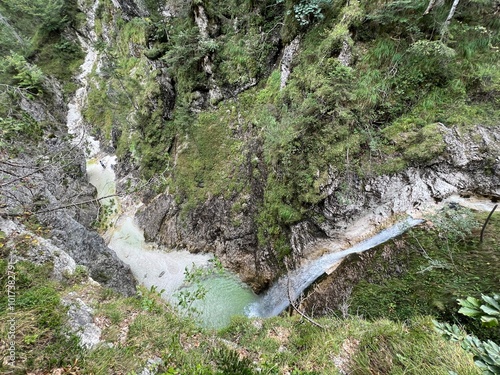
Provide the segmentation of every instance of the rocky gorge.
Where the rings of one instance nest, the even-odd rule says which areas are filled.
[[[289,242],[290,264],[298,264],[315,241],[326,238],[341,238],[349,225],[362,218],[370,225],[376,226],[399,214],[417,212],[453,194],[476,194],[496,198],[499,193],[498,171],[499,167],[498,143],[499,135],[497,127],[478,125],[463,129],[438,122],[433,128],[433,137],[437,137],[434,146],[440,148],[434,157],[421,165],[410,166],[399,172],[372,177],[339,171],[331,165],[325,170],[317,170],[322,182],[318,185],[319,201],[308,208],[307,218],[287,225],[283,230]],[[249,189],[207,192],[210,196],[206,201],[200,196],[197,205],[185,210],[186,202],[176,193],[161,193],[157,196],[147,189],[143,191],[145,204],[138,214],[139,223],[145,229],[145,239],[163,244],[171,248],[186,248],[194,252],[211,252],[221,259],[225,265],[239,274],[243,281],[250,284],[258,291],[266,287],[280,272],[280,256],[272,246],[262,244],[258,237],[258,223],[259,207],[265,199],[265,178],[270,172],[261,160],[263,154],[261,141],[249,130],[236,130],[237,136],[245,139],[240,151],[246,155],[235,168],[240,169],[230,180],[250,181]],[[171,84],[176,81],[168,72],[168,67],[162,60],[139,57],[141,48],[148,53],[140,44],[130,41],[125,49],[156,76],[159,91],[153,91],[149,100],[158,101],[158,109],[150,107],[150,111],[161,111],[160,117],[168,121],[173,118],[173,109],[182,94]],[[216,82],[217,74],[212,66],[214,57],[209,52],[202,60],[202,69],[208,78],[206,96],[201,90],[194,94],[191,110],[197,112],[214,105],[214,92],[221,92],[222,97],[228,99],[249,88],[248,84],[230,89]],[[149,13],[143,6],[117,2],[111,24],[103,24],[101,37],[111,44],[114,25],[118,13],[130,19]],[[170,153],[167,169],[174,168],[163,177],[176,179],[175,164],[182,154],[189,153],[189,146],[173,134],[164,146]],[[292,67],[293,56],[297,49],[298,38],[290,42],[293,48],[276,46],[286,52],[282,55],[274,50],[267,61],[269,68]],[[201,4],[195,11],[195,23],[203,39],[215,39],[219,25],[208,19]],[[117,165],[120,177],[130,185],[126,173],[130,173],[130,159]],[[113,146],[120,148],[117,134],[123,133],[123,129],[112,124]],[[173,20],[180,9],[161,9],[161,15]],[[350,240],[354,242],[370,229],[364,228]],[[101,55],[101,67],[106,65],[107,53]],[[285,86],[282,72],[281,89]],[[150,16],[159,10],[149,10]],[[86,35],[89,40],[98,36]],[[151,40],[149,48],[157,44]],[[238,113],[238,122],[244,121]],[[410,131],[408,137],[415,137]],[[263,176],[256,179],[255,174]],[[128,116],[134,116],[133,110]]]
[[[263,293],[278,281],[327,254],[350,248],[407,216],[420,217],[475,196],[491,205],[500,199],[500,130],[498,123],[497,23],[486,14],[498,12],[498,4],[462,3],[451,29],[455,34],[438,38],[446,5],[436,5],[434,20],[422,14],[425,3],[318,2],[308,14],[305,1],[223,2],[131,1],[81,0],[67,3],[60,26],[47,26],[47,46],[72,56],[75,67],[70,78],[54,69],[40,45],[21,59],[11,53],[2,68],[2,132],[0,170],[0,243],[19,260],[54,265],[52,276],[64,283],[80,264],[93,280],[126,296],[135,296],[139,283],[155,289],[146,276],[168,283],[163,270],[153,266],[141,277],[122,261],[129,244],[113,241],[113,230],[125,225],[114,214],[132,213],[151,246],[175,257],[187,249],[189,257],[215,257],[256,293]],[[411,271],[396,257],[411,246],[402,244],[381,256],[391,267],[380,266],[380,249],[349,258],[307,292],[302,308],[321,317],[335,310],[347,313],[348,300],[363,276],[381,268],[387,278]],[[102,190],[91,185],[102,171],[116,175],[116,189],[109,192],[117,202],[106,206]],[[6,29],[18,22],[15,4],[0,8]],[[36,74],[39,65],[45,70],[39,78]]]
[[[497,199],[499,195],[499,178],[500,158],[498,148],[500,137],[497,127],[478,125],[464,129],[437,123],[433,130],[439,138],[439,154],[422,165],[408,167],[396,173],[373,176],[341,171],[332,165],[316,172],[322,181],[317,186],[320,199],[308,207],[306,216],[281,228],[289,245],[285,261],[293,268],[314,254],[315,243],[321,240],[334,239],[341,243],[355,243],[379,225],[401,214],[416,214],[453,194],[476,194]],[[213,254],[257,291],[264,289],[283,272],[281,256],[272,243],[264,244],[258,237],[259,207],[265,204],[266,185],[265,176],[271,173],[262,162],[262,144],[251,129],[237,131],[245,140],[239,149],[248,156],[241,159],[236,179],[251,181],[248,189],[240,189],[216,194],[206,200],[200,197],[197,204],[188,209],[176,193],[161,193],[157,195],[147,187],[139,192],[138,199],[144,199],[144,207],[139,209],[138,219],[147,240],[163,244],[170,248],[185,248],[193,252],[208,252]],[[131,22],[147,15],[168,19],[179,18],[184,10],[168,4],[164,9],[148,9],[142,4],[116,1],[111,4],[83,2],[79,4],[88,21],[79,30],[79,38],[85,44],[122,42],[116,34],[119,17]],[[156,80],[149,84],[146,75],[136,77],[139,86],[155,85],[151,92],[146,94],[148,113],[158,113],[163,122],[172,120],[176,101],[181,94],[174,87],[174,81],[164,62],[147,56],[147,48],[156,45],[154,40],[146,41],[146,46],[130,40],[123,50]],[[219,92],[227,100],[254,85],[232,86],[232,91],[217,82],[213,67],[214,53],[209,53],[203,57],[202,69],[209,78],[207,96],[198,93],[190,104],[193,111],[197,112],[215,105],[213,92]],[[269,68],[282,69],[280,91],[284,88],[295,56],[300,49],[297,37],[287,45],[276,44],[267,61]],[[59,210],[52,210],[53,203],[39,219],[54,226],[54,231],[69,248],[76,249],[79,241],[66,236],[77,229],[67,230],[68,219],[62,219]],[[93,52],[89,67],[94,66],[94,74],[86,85],[88,91],[105,77],[116,56],[107,50]],[[119,154],[119,161],[116,167],[121,183],[118,191],[125,192],[132,181],[137,181],[140,165],[130,159],[131,153]],[[204,40],[212,39],[220,32],[215,19],[208,20],[204,6],[200,5],[194,10],[196,26]],[[44,104],[25,100],[20,104],[37,121],[57,120],[52,115],[41,109]],[[175,164],[180,154],[188,152],[178,136],[174,135],[166,148],[170,151],[174,169],[170,173],[175,176]],[[123,147],[123,129],[114,119],[111,125],[109,145],[112,149]],[[54,98],[51,107],[58,108],[59,123],[65,111],[61,91],[53,84],[50,90]],[[54,202],[64,202],[69,199],[62,194],[75,193],[75,188],[62,190],[59,186],[50,198]],[[92,213],[82,214],[80,209],[73,209],[75,218],[88,227],[90,223],[90,216],[96,217],[95,208]],[[132,108],[128,109],[127,122],[137,123],[137,99],[131,99]],[[37,180],[55,181],[54,174],[50,176],[41,175]],[[29,198],[16,196],[8,205],[12,205]],[[86,188],[82,201],[90,200],[91,188]],[[121,82],[122,94],[131,97],[127,86]],[[81,170],[76,172],[84,182],[84,166],[78,161]],[[110,11],[111,18],[103,19],[103,9]],[[130,142],[135,125],[127,131]],[[87,108],[93,105],[91,96],[87,104]],[[88,240],[93,248],[97,240]],[[101,280],[107,272],[99,271]],[[108,142],[102,134],[104,145]],[[87,110],[85,119],[90,120]],[[243,121],[238,113],[238,122]],[[163,179],[170,179],[164,174]],[[261,177],[255,178],[257,172]]]

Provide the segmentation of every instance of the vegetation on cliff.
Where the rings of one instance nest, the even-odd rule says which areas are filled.
[[[104,135],[114,139],[119,155],[123,158],[130,156],[139,164],[145,177],[161,174],[167,187],[187,212],[214,195],[236,200],[251,194],[258,203],[258,209],[251,214],[257,226],[259,246],[270,247],[279,259],[289,253],[289,226],[306,218],[316,219],[316,205],[326,196],[322,188],[332,172],[342,180],[338,198],[348,203],[353,185],[372,176],[395,173],[410,166],[421,167],[434,163],[445,151],[442,128],[466,129],[475,123],[490,126],[498,124],[498,10],[495,1],[466,1],[459,4],[449,25],[444,25],[452,5],[447,2],[437,4],[425,15],[428,1],[367,2],[363,1],[283,1],[241,2],[228,0],[223,2],[167,3],[147,2],[148,18],[130,16],[126,21],[109,1],[102,1],[97,13],[98,45],[109,62],[95,80],[86,114]],[[299,50],[292,62],[288,82],[282,86],[278,60],[283,47],[295,38],[300,38]],[[172,90],[167,93],[158,82],[159,77],[171,77]],[[162,17],[161,9],[168,9],[173,16]]]

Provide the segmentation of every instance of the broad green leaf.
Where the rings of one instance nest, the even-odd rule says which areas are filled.
[[[489,296],[485,295],[482,295],[482,299],[487,303],[493,307],[497,310],[500,311],[500,306],[498,302],[493,298]]]
[[[466,300],[460,299],[457,300],[460,305],[464,307],[471,308],[469,309],[479,308],[480,304],[480,301],[477,299],[473,297],[467,297],[467,299]]]
[[[494,309],[488,306],[484,305],[483,305],[480,307],[482,311],[483,311],[487,314],[493,316],[500,316],[500,311]]]
[[[473,308],[465,307],[461,307],[458,312],[462,314],[467,316],[474,317],[482,315],[482,312],[479,310]]]
[[[498,321],[496,318],[488,316],[482,316],[481,319],[483,326],[488,327],[494,327],[498,325]]]

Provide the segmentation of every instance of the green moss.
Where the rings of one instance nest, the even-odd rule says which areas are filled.
[[[173,181],[176,185],[180,194],[188,198],[188,206],[199,203],[212,196],[220,195],[229,198],[243,188],[239,167],[242,163],[243,144],[235,135],[232,130],[238,126],[237,119],[237,109],[232,103],[228,103],[215,110],[201,113],[194,121],[188,131],[188,144],[179,146],[184,148],[179,155]]]
[[[217,57],[220,60],[218,68],[218,72],[223,75],[226,82],[231,85],[245,85],[256,79],[262,67],[258,60],[259,56],[262,55],[263,48],[266,48],[266,44],[261,42],[259,36],[259,31],[255,28],[251,28],[244,34],[236,34],[225,37],[223,41],[219,42],[221,47]]]
[[[402,154],[403,158],[409,163],[414,164],[427,162],[442,154],[446,147],[443,138],[439,124],[435,124],[423,125],[423,120],[410,117],[396,122],[383,130],[383,134],[393,147]],[[390,161],[394,166],[400,163],[394,161]],[[388,164],[386,168],[392,169]]]
[[[404,153],[405,158],[410,162],[416,162],[421,163],[430,161],[442,154],[445,149],[446,149],[442,134],[438,124],[432,124],[424,126],[417,134],[416,139],[412,144],[412,145],[405,150]]]
[[[482,4],[469,3],[460,8],[460,20],[452,22],[448,39],[437,40],[440,28],[447,15],[447,6],[436,7],[431,16],[423,16],[426,1],[366,2],[333,2],[321,21],[303,28],[293,14],[297,1],[244,3],[227,0],[203,5],[209,20],[208,36],[201,38],[188,6],[178,8],[183,15],[163,22],[158,18],[156,1],[146,3],[152,19],[135,18],[129,21],[111,15],[111,10],[97,12],[101,22],[114,23],[117,31],[110,49],[114,63],[91,95],[87,116],[109,138],[112,129],[121,129],[117,153],[124,158],[131,155],[147,179],[159,173],[187,212],[212,196],[236,196],[249,181],[244,171],[250,170],[255,183],[266,188],[258,211],[261,241],[284,250],[289,225],[308,216],[312,208],[324,198],[325,171],[334,171],[339,179],[352,179],[399,172],[410,166],[424,166],[443,155],[446,149],[441,133],[442,126],[465,128],[475,124],[494,125],[498,123],[497,96],[499,79],[495,45],[498,41],[498,24]],[[300,50],[294,59],[291,74],[285,88],[280,90],[280,71],[271,65],[278,55],[275,39],[279,25],[285,46],[301,31]],[[163,118],[166,112],[148,59],[163,60],[175,82],[176,101],[172,120]],[[224,103],[204,103],[202,113],[191,113],[192,104],[212,88],[214,82],[227,95],[236,88],[255,83],[255,87]],[[337,58],[345,43],[351,47],[352,57],[349,66],[342,65]],[[251,144],[263,145],[257,155],[247,155]],[[341,197],[349,202],[349,183]],[[170,153],[179,153],[175,168]],[[209,60],[212,73],[205,72]],[[269,228],[272,235],[263,234]]]

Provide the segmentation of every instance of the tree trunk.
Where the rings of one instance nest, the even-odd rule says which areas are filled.
[[[441,39],[443,39],[448,29],[449,24],[454,15],[455,12],[460,0],[454,0],[453,4],[451,8],[447,18],[443,25],[441,32]]]
[[[437,6],[438,7],[443,5],[444,4],[444,0],[430,0],[427,8],[423,14],[423,15],[427,15],[431,10]]]
[[[427,8],[423,14],[424,15],[428,14],[431,11],[435,4],[437,0],[430,0],[430,1]]]

